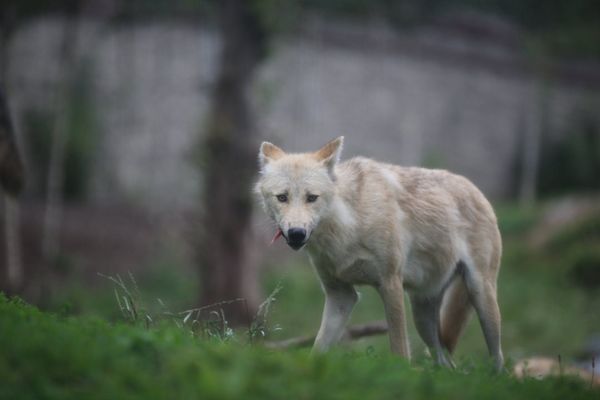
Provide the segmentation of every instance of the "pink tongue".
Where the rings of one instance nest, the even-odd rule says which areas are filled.
[[[282,229],[278,229],[270,243],[270,245],[273,245],[283,234],[281,230]]]

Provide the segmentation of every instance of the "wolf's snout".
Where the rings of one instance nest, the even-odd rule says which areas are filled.
[[[302,228],[290,228],[287,233],[288,244],[294,249],[297,250],[303,246],[307,235],[307,231]]]

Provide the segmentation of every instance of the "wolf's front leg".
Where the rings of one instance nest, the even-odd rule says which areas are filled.
[[[323,352],[327,350],[334,344],[338,342],[342,336],[347,322],[352,310],[358,299],[358,296],[353,286],[341,283],[333,285],[324,285],[325,294],[326,296],[324,309],[320,328],[315,341],[312,352]]]
[[[379,293],[384,303],[386,318],[388,327],[391,351],[409,360],[410,360],[410,348],[407,334],[406,321],[406,316],[404,304],[404,291],[401,278],[393,275],[388,281],[382,283],[378,288]]]

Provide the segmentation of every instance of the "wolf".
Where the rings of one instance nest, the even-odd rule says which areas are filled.
[[[355,285],[370,285],[376,289],[383,302],[388,328],[391,351],[410,360],[410,348],[407,335],[404,291],[408,293],[417,330],[437,364],[454,367],[451,355],[473,308],[477,314],[489,352],[498,371],[504,366],[501,346],[501,318],[497,298],[497,281],[502,249],[501,237],[493,208],[481,192],[466,178],[446,171],[412,167],[403,167],[359,157],[340,162],[344,138],[339,136],[314,153],[288,153],[271,143],[262,142],[259,152],[260,175],[255,190],[267,214],[277,226],[276,239],[282,236],[293,250],[306,249],[325,293],[325,303],[320,327],[313,346],[313,352],[324,352],[341,339],[352,310],[358,299]]]

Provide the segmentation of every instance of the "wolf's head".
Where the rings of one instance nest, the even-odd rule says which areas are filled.
[[[335,165],[339,160],[343,143],[343,137],[338,137],[313,153],[289,154],[271,143],[263,142],[259,150],[260,178],[256,186],[256,191],[261,199],[266,212],[277,225],[279,229],[278,233],[284,236],[289,246],[297,251],[305,245],[323,217],[327,215],[332,203],[335,193]]]

